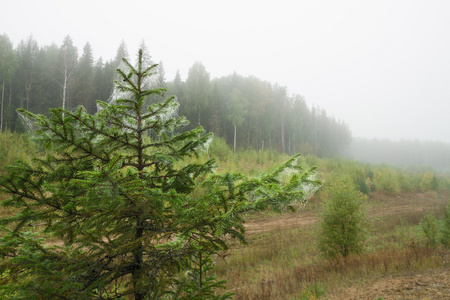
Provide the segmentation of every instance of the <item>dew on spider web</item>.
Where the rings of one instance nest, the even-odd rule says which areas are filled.
[[[159,79],[159,77],[156,71],[156,66],[154,66],[155,71],[149,76],[144,77],[142,81],[140,86],[141,90],[149,90],[153,89],[160,88],[162,85]],[[130,99],[134,100],[134,94],[130,91],[121,91],[116,85],[108,101],[107,102],[111,104],[120,99]],[[118,68],[126,75],[130,74],[131,70],[129,66],[125,62],[121,62]],[[119,72],[116,76],[115,81],[123,83],[129,85],[123,81],[125,80]],[[130,80],[133,84],[137,86],[138,82],[137,76],[133,74],[130,78]],[[144,70],[152,66],[149,64],[144,64],[142,69]]]
[[[206,142],[201,145],[199,150],[201,151],[205,151],[207,155],[208,159],[209,157],[209,152],[208,154],[210,146],[213,140],[213,136],[211,135]]]
[[[28,134],[29,134],[34,137],[37,137],[37,130],[41,129],[41,126],[38,125],[37,122],[30,118],[26,115],[22,113],[19,112],[18,114],[23,125]]]
[[[177,112],[179,104],[176,100],[171,102],[168,105],[163,107],[161,102],[152,104],[145,104],[143,108],[148,107],[150,113],[155,112],[152,116],[140,120],[140,124],[141,128],[147,128],[153,123],[160,122],[164,123],[173,118],[178,118]],[[140,89],[144,91],[161,88],[162,84],[160,81],[160,77],[157,71],[157,65],[144,61],[142,68],[142,70],[146,70],[151,67],[150,75],[142,78]],[[129,108],[121,121],[123,125],[122,130],[125,132],[131,132],[139,127],[136,117],[137,114],[133,103],[122,103],[120,104]],[[138,84],[138,79],[137,75],[133,74],[131,69],[127,63],[121,62],[118,69],[120,69],[127,77],[130,73],[131,75],[129,79],[131,83],[127,82],[119,72],[114,81],[126,87],[131,87]],[[121,89],[120,85],[116,84],[110,97],[106,102],[110,105],[117,104],[117,100],[127,100],[136,101],[134,92]],[[158,135],[168,131],[173,131],[173,128],[166,128],[159,131]],[[105,108],[98,104],[97,111],[100,111]]]

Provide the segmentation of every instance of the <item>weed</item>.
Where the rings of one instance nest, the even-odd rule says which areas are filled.
[[[309,286],[306,290],[307,291],[302,291],[299,296],[299,298],[295,298],[295,300],[312,300],[319,299],[324,295],[326,294],[326,288],[320,284],[316,282],[315,282]]]

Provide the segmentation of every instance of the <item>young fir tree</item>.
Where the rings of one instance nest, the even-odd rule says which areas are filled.
[[[13,207],[16,214],[0,219],[2,232],[0,243],[0,295],[4,298],[27,299],[117,299],[128,297],[135,299],[227,299],[231,294],[215,295],[215,289],[223,285],[211,273],[210,255],[226,248],[225,237],[232,237],[244,242],[244,214],[249,211],[272,207],[276,209],[290,205],[295,201],[303,201],[308,186],[319,183],[310,179],[314,169],[303,171],[294,157],[270,174],[264,174],[257,178],[248,179],[241,174],[214,175],[215,163],[212,159],[204,163],[189,163],[208,143],[212,137],[200,128],[178,134],[174,130],[188,122],[176,116],[177,103],[175,97],[170,97],[157,104],[146,104],[149,95],[163,95],[164,89],[154,89],[156,65],[148,66],[143,64],[141,51],[135,68],[125,58],[117,80],[115,93],[109,103],[98,101],[99,112],[91,116],[82,106],[73,111],[56,108],[51,110],[51,116],[35,115],[24,110],[19,112],[33,122],[37,139],[50,150],[45,158],[34,158],[31,163],[19,162],[7,169],[8,173],[0,176],[0,190],[10,196],[1,205]],[[159,138],[152,140],[146,135],[148,131]],[[37,226],[35,235],[29,231]]]
[[[359,254],[363,251],[364,243],[367,236],[367,227],[366,212],[363,204],[368,197],[357,190],[355,186],[343,180],[338,180],[327,186],[325,190],[325,200],[321,209],[319,225],[320,230],[319,239],[319,248],[324,256],[328,258],[333,259],[340,257],[346,257],[353,253]]]

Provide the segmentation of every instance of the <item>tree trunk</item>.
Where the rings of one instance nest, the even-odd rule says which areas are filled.
[[[285,143],[284,126],[284,117],[282,114],[281,119],[281,125],[280,123],[281,131],[281,152],[284,153],[285,153]]]
[[[234,142],[233,153],[236,153],[236,132],[237,134],[236,129],[236,124],[234,127]]]
[[[144,251],[142,241],[139,241],[138,245],[133,251],[134,262],[135,266],[132,272],[132,276],[134,291],[134,296],[135,300],[144,300],[145,296],[145,293],[139,290],[137,290],[138,286],[138,282],[140,281],[142,276],[143,256]],[[137,168],[139,172],[139,176],[142,180],[143,176],[142,171],[144,170],[143,147],[142,125],[141,112],[141,107],[138,108],[136,119],[137,117],[137,127],[139,131],[137,137],[138,145],[137,150],[137,154],[138,164]],[[135,240],[139,240],[143,237],[144,231],[144,225],[139,214],[137,217],[135,236]]]
[[[291,155],[291,138],[289,135],[288,144],[288,154]]]
[[[65,109],[66,107],[66,99],[67,83],[68,79],[67,72],[67,68],[65,68],[64,73],[63,91],[62,102],[62,108]]]
[[[10,82],[9,91],[9,98],[8,107],[12,106],[11,105],[12,93],[12,81]]]
[[[247,148],[250,148],[250,144],[251,130],[251,119],[250,117],[248,122],[247,137]]]
[[[272,149],[272,142],[270,132],[269,133],[269,147],[271,151]]]
[[[5,84],[3,80],[2,89],[1,105],[0,110],[0,132],[3,132],[3,112],[4,98],[4,94]]]
[[[26,110],[29,110],[30,95],[31,89],[31,82],[26,82],[25,90],[26,96]]]
[[[135,300],[144,300],[145,296],[145,294],[141,291],[137,290],[138,286],[138,280],[139,282],[142,276],[141,271],[142,273],[143,257],[143,250],[142,241],[141,243],[140,241],[138,246],[135,250],[133,254],[134,258],[135,269],[133,270],[132,275],[133,279],[134,295]],[[135,238],[138,239],[142,238],[143,234],[143,229],[142,225],[140,221],[138,221],[137,227],[135,235]]]

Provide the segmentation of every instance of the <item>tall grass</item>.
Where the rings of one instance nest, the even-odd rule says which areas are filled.
[[[20,134],[7,130],[0,133],[0,173],[5,165],[9,165],[13,163],[19,159],[23,160],[27,160],[38,153],[37,145],[25,134]]]

